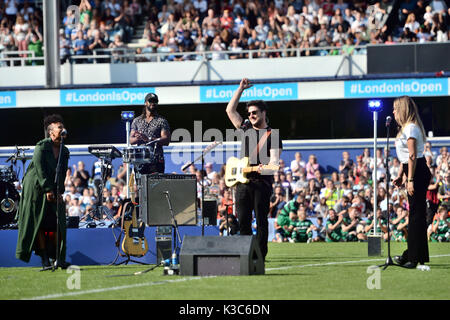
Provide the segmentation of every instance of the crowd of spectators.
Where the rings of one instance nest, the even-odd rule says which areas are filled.
[[[274,174],[273,194],[270,200],[269,218],[274,218],[275,241],[283,242],[340,241],[367,241],[367,235],[373,231],[375,220],[377,221],[377,233],[383,234],[383,238],[387,240],[388,235],[395,241],[407,241],[408,205],[406,191],[390,187],[387,197],[385,160],[387,156],[391,180],[397,177],[400,164],[397,158],[388,155],[381,149],[377,150],[377,163],[367,148],[353,160],[347,151],[342,152],[342,159],[336,165],[337,170],[329,174],[322,174],[322,169],[315,155],[310,153],[307,161],[303,161],[301,153],[297,152],[291,162],[287,164],[281,158],[279,171]],[[446,212],[450,209],[450,174],[449,169],[450,157],[445,146],[441,148],[439,154],[432,151],[429,141],[425,146],[425,153],[428,165],[433,175],[427,195],[428,206],[427,219],[430,241],[449,241],[450,220]],[[213,171],[212,164],[208,163],[203,173],[192,165],[188,172],[197,176],[198,199],[201,198],[202,184],[208,196],[216,196],[218,200],[218,218],[221,234],[230,227],[229,234],[237,234],[239,219],[234,215],[232,191],[225,186],[224,178],[225,167],[218,172]],[[373,179],[375,170],[377,174],[377,220],[373,218],[374,200]],[[389,215],[391,228],[388,234],[386,220]]]
[[[73,56],[91,55],[96,49],[119,49],[104,51],[109,53],[127,49],[134,53],[165,53],[163,60],[190,60],[203,58],[199,52],[211,51],[210,59],[234,59],[248,57],[248,50],[256,50],[251,53],[255,58],[306,55],[321,55],[356,54],[366,52],[359,45],[383,43],[445,41],[449,39],[450,11],[444,0],[402,0],[398,12],[394,12],[395,22],[391,26],[385,23],[393,7],[393,0],[279,0],[275,1],[259,0],[246,1],[242,0],[219,1],[215,0],[197,0],[193,1],[177,0],[81,0],[76,2],[79,6],[79,18],[74,10],[63,11],[60,33],[60,56],[63,63]],[[42,56],[42,11],[32,1],[2,0],[0,4],[0,51],[27,50],[35,51],[36,56]],[[145,23],[143,46],[128,48],[136,28]],[[93,62],[93,59],[72,59],[78,62]],[[118,62],[123,61],[117,53],[113,61]],[[137,59],[148,61],[145,55]],[[95,62],[111,61],[104,58]],[[265,49],[276,49],[279,51],[265,51]],[[197,52],[197,54],[185,54],[185,52]],[[70,4],[70,0],[63,3]]]

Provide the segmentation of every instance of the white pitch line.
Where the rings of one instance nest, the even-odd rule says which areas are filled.
[[[196,276],[194,277],[189,277],[177,279],[150,282],[127,285],[87,290],[81,291],[77,291],[65,293],[55,294],[48,295],[22,299],[23,300],[37,300],[56,299],[94,293],[99,293],[141,287],[159,285],[163,284],[205,279],[206,278],[214,278],[218,276]],[[333,262],[301,265],[289,266],[273,268],[268,268],[264,271],[271,271],[284,270],[294,268],[300,268],[321,266],[336,265],[344,264],[361,263],[379,261],[383,261],[387,259],[368,259],[351,261],[347,261]],[[450,253],[441,255],[430,256],[430,258],[450,257]]]

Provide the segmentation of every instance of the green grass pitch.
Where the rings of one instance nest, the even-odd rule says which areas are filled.
[[[382,257],[368,257],[367,243],[269,243],[269,251],[265,266],[265,275],[241,276],[186,277],[180,276],[164,276],[162,267],[156,267],[153,271],[133,276],[134,272],[148,270],[151,266],[134,265],[122,266],[80,266],[79,272],[69,273],[65,270],[39,272],[39,268],[0,268],[0,300],[8,299],[107,300],[111,299],[130,300],[146,299],[151,300],[272,300],[302,299],[327,300],[390,299],[447,300],[450,286],[450,243],[429,243],[430,255],[430,271],[424,271],[390,266],[385,270],[368,268],[384,263],[387,255],[387,243],[383,244]],[[406,243],[391,243],[392,256],[401,253],[406,247]]]

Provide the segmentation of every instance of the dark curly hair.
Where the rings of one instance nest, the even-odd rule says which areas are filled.
[[[63,118],[58,114],[53,114],[46,116],[44,119],[44,124],[45,134],[47,138],[49,134],[49,126],[54,123],[62,123],[64,124]]]

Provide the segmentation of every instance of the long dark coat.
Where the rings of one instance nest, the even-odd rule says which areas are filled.
[[[49,138],[39,141],[35,148],[32,160],[26,171],[23,181],[23,188],[18,213],[18,237],[16,251],[16,257],[21,260],[29,263],[34,246],[38,231],[43,220],[45,212],[56,215],[57,207],[56,202],[48,202],[46,199],[46,193],[52,191],[56,192],[55,176],[58,160],[54,157],[52,140]],[[60,251],[60,260],[65,262],[66,246],[66,229],[65,206],[64,202],[60,202],[58,215],[61,244]],[[62,153],[61,164],[58,183],[60,192],[64,192],[64,182],[67,169],[70,153],[67,147],[63,146]]]

